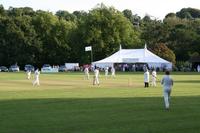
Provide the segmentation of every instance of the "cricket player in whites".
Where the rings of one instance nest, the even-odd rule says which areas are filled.
[[[27,70],[26,75],[27,73],[27,79],[30,80],[31,76],[31,70]]]
[[[109,68],[107,67],[105,67],[105,76],[107,80],[108,74],[108,72]]]
[[[89,80],[89,71],[88,67],[85,67],[84,71],[85,75],[85,79]]]
[[[33,85],[34,86],[37,84],[38,87],[40,85],[39,81],[39,77],[40,73],[38,69],[36,69],[34,74],[34,78]]]
[[[151,85],[155,87],[156,85],[157,74],[155,70],[156,69],[153,69],[152,74],[152,81]]]
[[[170,72],[168,71],[166,71],[164,76],[161,81],[161,83],[163,86],[163,93],[165,105],[165,107],[168,111],[169,107],[170,103],[169,104],[170,100],[170,97],[171,91],[173,84],[173,80],[170,76]]]
[[[111,69],[111,76],[114,77],[115,77],[115,68],[113,66]]]
[[[98,84],[99,86],[99,68],[97,66],[94,71],[93,84],[94,85]]]

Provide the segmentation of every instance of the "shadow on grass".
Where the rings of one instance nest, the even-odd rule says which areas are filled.
[[[169,111],[164,110],[163,98],[159,97],[133,98],[102,98],[80,99],[40,99],[0,101],[0,132],[3,133],[181,133],[185,132],[196,133],[200,130],[200,97],[172,97],[171,107]]]
[[[199,83],[200,85],[200,80],[177,80],[174,82],[179,83]]]

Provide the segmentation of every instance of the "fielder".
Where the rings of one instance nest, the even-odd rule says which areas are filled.
[[[95,68],[94,73],[93,81],[93,85],[97,85],[95,84],[99,85],[99,68]]]
[[[107,80],[108,74],[108,69],[110,68],[106,67],[105,68],[105,76]]]
[[[152,75],[152,84],[151,85],[155,87],[156,85],[157,74],[155,70],[153,68]]]
[[[27,72],[27,79],[30,80],[31,78],[31,71],[29,70],[27,70],[26,74]]]
[[[163,86],[163,93],[165,105],[165,107],[168,111],[169,107],[170,103],[169,104],[170,100],[170,97],[171,91],[173,84],[173,80],[170,76],[170,72],[168,71],[166,71],[164,76],[161,81],[161,83]]]
[[[34,74],[34,77],[33,86],[37,85],[38,87],[40,85],[39,78],[40,73],[38,69],[37,68]]]
[[[85,79],[89,80],[89,70],[87,66],[84,70],[85,75]]]
[[[111,76],[114,77],[115,77],[115,68],[113,66],[111,69]]]

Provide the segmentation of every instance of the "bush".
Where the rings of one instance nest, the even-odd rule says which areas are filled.
[[[192,69],[192,64],[190,62],[186,61],[187,62],[181,61],[177,61],[176,64],[175,68],[176,66],[176,70],[186,72],[187,71],[191,71]]]

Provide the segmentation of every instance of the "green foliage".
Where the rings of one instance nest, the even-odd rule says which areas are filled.
[[[184,8],[182,9],[180,10],[182,11],[177,12],[176,15],[181,18],[191,19],[200,18],[200,10],[199,9],[189,8]]]
[[[139,33],[138,31],[134,29],[133,25],[124,17],[122,13],[117,10],[113,8],[108,8],[103,5],[100,5],[102,6],[96,8],[89,12],[89,13],[85,22],[80,29],[83,29],[82,33],[81,33],[83,37],[84,45],[87,46],[89,45],[93,47],[94,54],[95,60],[101,59],[115,52],[119,49],[119,45],[122,44],[122,47],[125,48],[137,47],[140,44]]]
[[[151,51],[152,49],[153,53],[169,61],[173,63],[174,66],[176,62],[175,58],[176,59],[175,55],[172,50],[169,49],[166,45],[167,44],[161,43],[157,43],[159,44],[155,44],[152,48]]]
[[[15,8],[11,7],[6,11],[2,5],[0,5],[0,65],[10,65],[17,62],[20,66],[29,63],[41,66],[43,63],[58,64],[62,64],[65,62],[69,62],[90,63],[90,53],[84,51],[85,46],[92,46],[93,50],[94,60],[98,60],[110,55],[118,50],[121,43],[122,48],[140,48],[144,46],[145,41],[152,50],[158,44],[163,43],[174,52],[177,61],[178,60],[187,61],[190,57],[191,53],[200,53],[200,20],[199,15],[200,13],[198,9],[189,8],[185,8],[176,13],[168,13],[163,21],[152,19],[152,17],[147,15],[142,19],[137,14],[133,14],[131,10],[127,9],[121,12],[112,7],[107,7],[103,4],[100,4],[88,12],[82,11],[75,11],[71,13],[61,10],[57,11],[55,15],[50,12],[40,10],[36,11],[29,7],[19,8]],[[170,59],[173,63],[175,58]]]
[[[131,10],[127,9],[122,12],[124,16],[128,19],[129,19],[129,20],[133,25],[138,26],[139,26],[139,24],[141,20],[141,19],[137,14],[133,15]]]
[[[56,16],[57,16],[61,19],[65,19],[67,21],[75,21],[76,20],[76,16],[72,14],[67,11],[60,11],[62,10],[56,12]]]
[[[190,62],[186,61],[177,61],[176,64],[177,69],[180,71],[190,71],[192,67],[192,64]]]
[[[176,17],[176,14],[174,13],[169,13],[164,17],[167,18],[172,18]]]

